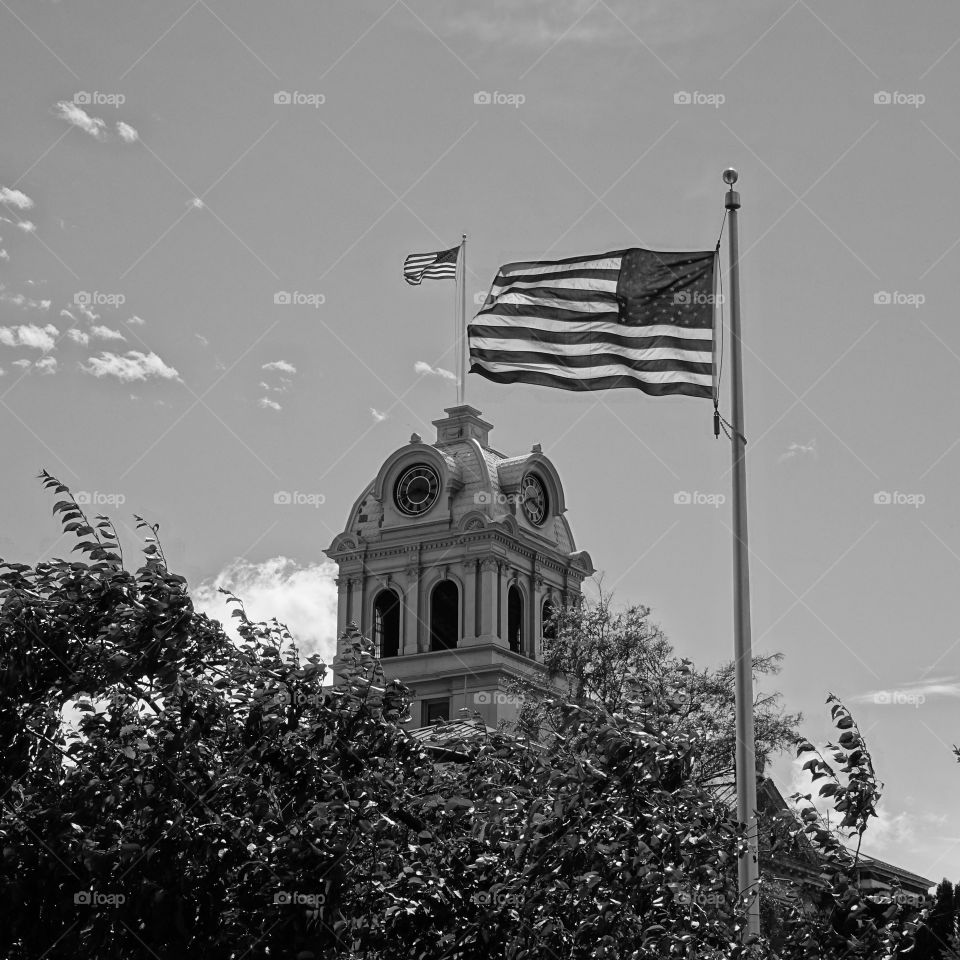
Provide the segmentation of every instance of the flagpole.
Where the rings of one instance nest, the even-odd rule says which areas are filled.
[[[739,893],[753,895],[748,907],[746,934],[760,934],[758,879],[759,874],[756,808],[756,769],[753,710],[753,687],[745,449],[740,318],[739,253],[738,221],[741,196],[732,188],[738,178],[737,170],[730,168],[723,172],[723,181],[729,185],[725,201],[729,222],[731,416],[732,437],[731,442],[733,472],[732,487],[734,580],[737,819],[746,825],[748,850],[738,861]]]
[[[466,339],[466,296],[465,292],[466,264],[466,244],[467,238],[466,234],[462,234],[462,238],[458,260],[459,270],[458,274],[460,287],[459,292],[459,315],[457,349],[459,354],[460,374],[458,381],[458,404],[465,404],[465,389],[467,370]]]

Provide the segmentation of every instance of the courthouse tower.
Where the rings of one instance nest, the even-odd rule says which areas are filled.
[[[415,433],[409,443],[391,453],[354,503],[345,529],[325,552],[339,566],[338,637],[352,621],[375,643],[387,679],[398,678],[413,689],[412,727],[425,726],[439,719],[456,719],[461,706],[479,712],[490,726],[515,716],[516,708],[504,692],[510,677],[537,671],[543,627],[554,609],[579,599],[582,580],[595,571],[588,553],[577,550],[567,519],[563,488],[555,465],[534,445],[530,453],[509,457],[489,446],[490,426],[473,406],[461,405],[445,409],[446,417],[435,422],[437,441],[428,445]]]

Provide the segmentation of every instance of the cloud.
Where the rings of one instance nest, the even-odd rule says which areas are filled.
[[[138,131],[130,125],[121,121],[116,121],[116,130],[121,139],[127,143],[133,143],[139,139]]]
[[[51,304],[51,300],[37,300],[29,298],[22,294],[12,294],[0,288],[0,301],[9,303],[29,309],[36,309],[44,311],[49,310]]]
[[[288,362],[283,360],[278,360],[261,365],[263,370],[273,370],[290,374],[294,374],[297,372],[295,366]]]
[[[282,410],[282,405],[266,397],[263,397],[258,400],[258,405],[263,408],[271,409],[277,411]]]
[[[132,315],[126,322],[127,324],[140,326],[145,324],[145,321],[137,315]]]
[[[370,412],[375,422],[382,422],[387,419],[388,415],[379,411],[372,407],[370,407]]]
[[[0,327],[0,345],[11,347],[26,347],[40,350],[45,353],[53,349],[55,345],[55,338],[59,333],[58,329],[50,323],[43,327],[32,324],[25,324],[12,327]]]
[[[195,336],[200,342],[201,346],[206,347],[209,345],[209,339],[204,336],[200,334],[195,334]]]
[[[35,232],[36,226],[32,221],[26,220],[17,222],[17,227],[23,231],[29,233]]]
[[[118,331],[111,329],[104,325],[93,325],[90,329],[90,336],[100,339],[109,340],[125,340],[125,337]]]
[[[0,248],[0,260],[4,260],[9,261],[9,255],[6,249]]]
[[[105,139],[106,122],[101,119],[89,116],[84,110],[74,103],[67,101],[59,101],[55,106],[57,116],[82,130],[96,139],[101,140]]]
[[[61,309],[59,316],[64,317],[68,319],[73,322],[75,322],[75,318],[73,314],[68,310],[64,308],[65,309]]]
[[[34,367],[43,374],[51,375],[56,373],[57,367],[57,360],[53,357],[46,356],[35,362]]]
[[[0,204],[16,207],[19,209],[30,209],[34,204],[33,200],[21,191],[6,187],[0,187]]]
[[[164,363],[161,358],[152,352],[145,354],[139,351],[128,351],[124,357],[110,352],[102,352],[99,357],[90,357],[86,366],[81,363],[81,369],[97,378],[108,376],[114,377],[122,382],[145,381],[151,379],[180,380],[178,371]]]
[[[100,319],[100,315],[93,308],[87,304],[79,303],[74,303],[75,307],[80,314],[92,323]]]
[[[23,359],[14,360],[12,365],[25,369],[31,367],[31,361],[27,359]]]
[[[66,331],[68,337],[73,341],[84,346],[88,344],[90,339],[89,335],[85,332],[77,328],[71,328]]]
[[[848,698],[851,703],[918,706],[927,700],[937,697],[960,698],[960,678],[951,676],[912,681],[885,689],[874,690]]]
[[[303,656],[317,652],[329,665],[336,651],[337,605],[337,565],[328,559],[318,564],[302,566],[289,558],[278,556],[258,564],[239,558],[233,561],[211,581],[205,582],[191,592],[195,608],[220,621],[228,633],[236,637],[236,619],[230,615],[235,606],[227,604],[224,595],[218,592],[219,586],[228,589],[243,601],[248,617],[255,622],[274,618],[287,625]]]
[[[456,382],[457,378],[456,374],[439,367],[433,367],[429,364],[423,361],[417,361],[414,365],[414,372],[420,375],[429,375],[436,376]]]
[[[791,442],[785,452],[778,457],[778,462],[784,462],[793,458],[803,456],[812,456],[815,460],[817,456],[815,439],[813,439],[806,445],[796,442]]]
[[[203,200],[198,197],[194,197],[191,201],[191,205],[196,209],[203,209],[205,205]]]

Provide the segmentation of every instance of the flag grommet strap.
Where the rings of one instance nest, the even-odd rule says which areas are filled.
[[[552,261],[510,263],[500,267],[484,305],[468,328],[471,371],[499,383],[523,382],[579,391],[632,387],[654,396],[679,394],[713,399],[713,335],[715,250],[699,252],[660,252],[634,248],[605,254]]]

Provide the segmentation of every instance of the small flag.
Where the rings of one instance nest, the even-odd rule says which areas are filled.
[[[654,396],[677,394],[709,398],[713,397],[713,333],[715,252],[659,252],[635,248],[598,255],[551,261],[510,263],[500,267],[484,305],[468,328],[471,371],[499,383],[521,382],[581,391],[632,387]]]
[[[404,278],[410,285],[419,285],[424,278],[433,279],[456,278],[456,271],[459,246],[440,252],[408,255],[404,263]]]

